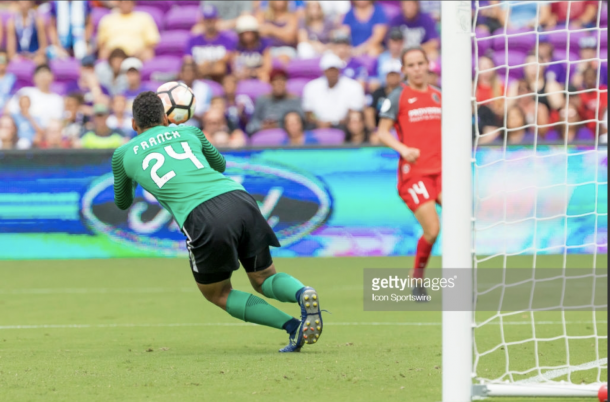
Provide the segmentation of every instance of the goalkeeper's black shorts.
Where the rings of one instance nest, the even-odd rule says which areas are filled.
[[[186,242],[189,255],[191,268],[196,281],[201,284],[209,284],[219,282],[230,278],[233,271],[238,269],[241,263],[247,272],[254,272],[268,268],[272,263],[269,246],[280,247],[280,243],[272,229],[262,215],[254,198],[247,192],[238,190],[222,194],[204,202],[191,211],[184,223],[182,231],[187,238]]]

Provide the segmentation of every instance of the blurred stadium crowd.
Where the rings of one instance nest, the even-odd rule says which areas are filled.
[[[91,1],[0,1],[0,148],[116,148],[135,135],[131,127],[131,102],[140,91],[153,90],[166,81],[179,80],[192,87],[197,99],[195,115],[188,123],[202,128],[212,143],[221,147],[321,144],[375,144],[378,110],[384,99],[401,81],[400,52],[408,46],[423,46],[430,60],[430,83],[441,86],[439,1]],[[479,71],[475,81],[477,102],[472,127],[483,135],[478,143],[531,143],[537,133],[539,141],[592,141],[599,131],[601,143],[607,140],[607,124],[598,124],[598,120],[607,121],[607,61],[607,25],[607,2],[587,1],[541,2],[481,1],[475,13]],[[509,67],[532,62],[526,67]]]

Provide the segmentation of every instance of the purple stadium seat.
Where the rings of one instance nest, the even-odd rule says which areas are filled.
[[[80,73],[80,64],[78,60],[71,58],[67,59],[54,59],[50,61],[50,66],[54,74],[55,80],[59,82],[66,82],[78,80]]]
[[[153,19],[159,30],[162,31],[164,26],[164,19],[165,13],[160,9],[156,7],[148,6],[136,6],[134,10],[137,11],[144,12],[150,15]]]
[[[182,61],[180,57],[172,56],[158,56],[144,64],[142,71],[142,79],[145,81],[151,80],[164,82],[176,79],[181,67]]]
[[[608,57],[608,49],[606,48],[602,48],[604,49],[600,49],[600,58],[603,59],[607,59]]]
[[[508,63],[505,62],[505,51],[499,51],[494,53],[493,58],[494,63],[498,66],[507,65],[507,63],[510,68],[508,73],[511,78],[517,79],[523,77],[523,67],[511,67],[525,63],[526,54],[522,52],[508,51]],[[502,79],[505,75],[505,69],[499,69],[496,70]]]
[[[595,36],[595,34],[592,34],[588,32],[571,32],[570,35],[570,51],[578,52],[580,46],[579,44],[580,40],[584,37]]]
[[[316,129],[312,131],[312,132],[320,144],[325,145],[339,145],[345,143],[345,134],[342,130],[336,129],[328,128],[326,129]]]
[[[92,9],[91,14],[91,18],[95,28],[96,30],[99,24],[99,23],[103,17],[111,12],[109,9],[97,7]]]
[[[50,88],[51,92],[55,93],[62,96],[66,96],[67,94],[67,84],[64,82],[53,82]]]
[[[493,39],[489,39],[490,34],[485,30],[477,28],[475,32],[476,42],[477,40],[478,54],[480,56],[485,55],[490,48],[492,47],[493,43]]]
[[[239,82],[236,89],[236,94],[239,95],[243,94],[249,96],[253,101],[260,96],[265,95],[271,92],[271,88],[270,84],[259,81],[259,80],[252,79],[250,80],[244,80]]]
[[[201,12],[198,6],[181,6],[172,8],[165,16],[165,29],[170,30],[189,30],[199,21]]]
[[[600,27],[605,28],[609,27],[608,26],[608,6],[607,1],[602,1],[602,8],[600,22]]]
[[[376,76],[377,74],[376,67],[377,69],[377,59],[369,56],[364,55],[356,58],[367,70],[369,76]]]
[[[567,45],[567,32],[551,32],[547,34],[541,34],[540,36],[541,38],[545,38],[554,46],[555,50],[562,49],[566,49]]]
[[[219,96],[223,96],[224,94],[224,90],[222,86],[222,85],[217,82],[210,80],[200,80],[207,84],[210,88],[214,97]]]
[[[287,135],[284,130],[280,129],[269,129],[260,131],[252,135],[250,139],[250,145],[255,146],[265,146],[282,145],[287,139]]]
[[[287,71],[290,78],[307,78],[311,79],[320,77],[322,73],[319,66],[320,61],[319,57],[314,59],[307,59],[303,60],[299,59],[294,59],[290,61],[287,67]]]
[[[200,3],[200,1],[192,0],[176,0],[170,2],[176,6],[184,7],[185,6],[196,6],[198,7]]]
[[[496,51],[493,56],[493,60],[497,66],[505,65],[512,66],[523,64],[525,62],[526,54],[525,52],[510,50],[506,53],[508,53],[508,59],[506,59],[505,51]]]
[[[183,30],[179,30],[175,31],[164,31],[160,33],[160,41],[155,48],[155,52],[157,56],[165,55],[182,56],[184,53],[184,49],[190,37],[190,32]]]
[[[138,0],[136,4],[138,6],[154,7],[159,9],[160,10],[164,13],[165,13],[170,10],[174,2],[170,1],[158,0],[153,1],[151,0]]]
[[[11,61],[7,68],[7,72],[12,72],[16,77],[18,81],[21,81],[29,85],[31,84],[35,68],[35,64],[31,60],[23,59],[15,59]]]
[[[508,30],[506,35],[497,36],[493,41],[493,49],[496,51],[503,51],[506,46],[507,41],[509,50],[518,50],[525,52],[535,49],[536,43],[536,36],[535,32],[522,29],[520,30]]]
[[[165,81],[161,82],[162,81],[144,81],[143,83],[143,87],[146,88],[148,88],[148,90],[155,91],[162,85],[166,82]]]
[[[296,96],[302,97],[304,88],[306,84],[310,81],[310,79],[304,78],[297,78],[293,79],[290,79],[287,83],[287,88],[288,92]]]
[[[555,59],[559,61],[560,60],[567,60],[567,54],[566,49],[556,49],[553,54]],[[576,49],[574,49],[570,51],[569,60],[572,61],[576,61],[580,60],[580,58],[579,54]],[[573,63],[572,68],[575,68]]]

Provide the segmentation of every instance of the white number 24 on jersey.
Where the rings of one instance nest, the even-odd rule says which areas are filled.
[[[159,188],[161,188],[177,174],[172,170],[161,177],[158,176],[157,171],[161,168],[165,161],[165,157],[163,154],[154,152],[148,155],[143,161],[142,166],[143,170],[147,170],[152,160],[157,161],[152,167],[150,172],[152,180],[156,183]],[[190,159],[197,168],[198,169],[204,168],[204,165],[196,158],[187,142],[181,142],[180,144],[185,152],[181,154],[176,153],[172,147],[168,145],[164,149],[168,156],[177,160],[183,160]]]

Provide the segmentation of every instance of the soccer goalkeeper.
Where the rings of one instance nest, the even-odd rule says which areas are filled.
[[[289,344],[279,352],[299,352],[303,345],[316,343],[322,331],[322,319],[317,292],[288,274],[276,272],[269,250],[270,246],[280,247],[277,238],[260,211],[255,199],[239,184],[223,175],[226,165],[224,158],[197,128],[185,126],[169,127],[162,102],[154,92],[142,92],[133,102],[133,128],[139,135],[115,151],[112,160],[115,202],[121,210],[129,209],[134,199],[136,182],[156,198],[163,207],[170,212],[186,237],[192,272],[199,288],[206,299],[241,320],[284,330],[289,334]],[[240,262],[246,271],[253,288],[267,297],[284,302],[299,303],[301,310],[301,320],[293,318],[255,295],[233,289],[230,280],[233,271],[239,268]]]

